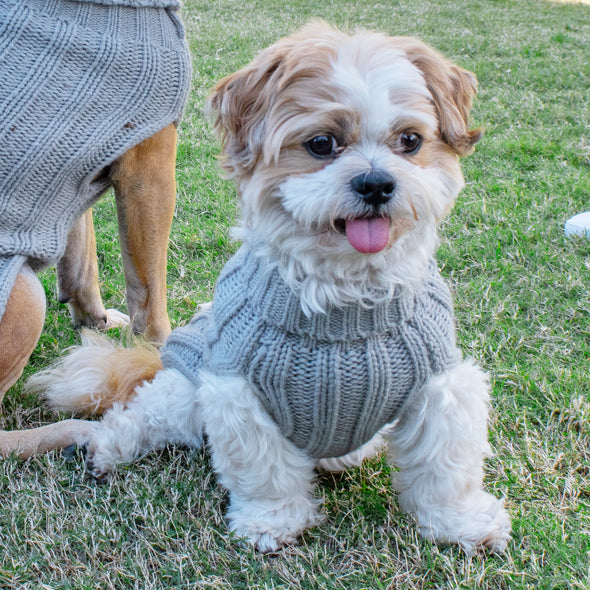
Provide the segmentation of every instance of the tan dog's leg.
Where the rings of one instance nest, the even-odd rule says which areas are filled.
[[[35,274],[28,265],[24,265],[16,280],[7,303],[0,325],[0,402],[6,392],[18,379],[27,363],[30,356],[38,341],[44,323],[46,303],[44,290]]]
[[[13,453],[22,459],[54,450],[65,448],[75,444],[80,446],[86,443],[90,437],[94,426],[93,422],[82,420],[69,419],[37,428],[17,431],[0,431],[0,456],[7,456]]]
[[[133,330],[144,334],[151,342],[162,343],[170,333],[166,297],[167,250],[174,209],[176,192],[175,175],[176,143],[176,129],[174,125],[170,125],[125,153],[112,167],[111,177],[116,194],[120,237],[127,289],[127,302]]]
[[[44,322],[46,306],[44,290],[34,272],[28,265],[24,265],[14,284],[0,323],[0,402],[6,392],[20,377],[39,338]],[[68,420],[35,429],[8,432],[0,431],[0,457],[15,453],[22,458],[75,444],[80,444],[88,438],[93,423],[80,420]]]
[[[98,283],[98,267],[96,253],[96,245],[92,213],[90,209],[75,223],[68,236],[66,251],[57,264],[58,292],[59,302],[68,304],[74,325],[103,329],[129,324],[129,317],[115,310],[105,310],[101,298]]]

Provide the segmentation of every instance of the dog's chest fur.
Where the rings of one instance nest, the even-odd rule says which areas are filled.
[[[456,347],[452,308],[450,295],[433,262],[429,279],[421,293],[393,298],[389,303],[369,308],[351,305],[308,316],[302,312],[299,298],[281,278],[277,268],[269,270],[264,261],[249,249],[243,247],[226,266],[219,280],[212,310],[196,316],[190,324],[173,332],[162,352],[163,365],[178,369],[195,382],[199,382],[199,371],[204,368],[219,375],[243,377],[257,392],[263,405],[286,437],[312,457],[337,457],[357,449],[386,424],[394,420],[406,399],[433,375],[440,373],[461,359]]]

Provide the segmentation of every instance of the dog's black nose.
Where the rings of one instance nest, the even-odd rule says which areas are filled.
[[[395,179],[389,174],[379,170],[372,169],[355,177],[351,181],[352,188],[359,197],[368,204],[374,207],[387,203],[393,197],[395,189]]]

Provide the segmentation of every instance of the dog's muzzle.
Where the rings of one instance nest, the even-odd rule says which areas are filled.
[[[335,227],[345,234],[351,246],[356,250],[362,253],[378,253],[387,247],[390,237],[391,221],[384,207],[394,197],[396,185],[394,178],[388,173],[378,169],[371,169],[352,178],[350,184],[354,194],[364,206],[364,210],[357,218],[348,218],[336,221]]]

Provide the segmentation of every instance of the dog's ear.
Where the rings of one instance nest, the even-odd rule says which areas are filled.
[[[239,176],[252,170],[261,155],[262,145],[265,135],[266,116],[280,81],[280,68],[287,50],[282,43],[278,43],[259,54],[250,64],[219,81],[213,89],[208,99],[207,108],[214,117],[213,122],[221,140],[224,159],[224,167],[231,177]]]
[[[311,22],[295,34],[281,39],[257,55],[252,62],[235,73],[223,78],[213,89],[208,100],[208,111],[214,115],[214,125],[221,138],[225,169],[234,177],[249,174],[263,155],[266,159],[276,153],[276,145],[272,145],[267,130],[271,113],[285,101],[294,100],[288,90],[294,80],[307,79],[317,87],[317,81],[325,78],[330,62],[326,55],[333,55],[336,39],[344,36],[321,20]]]
[[[483,129],[469,129],[469,118],[472,101],[477,91],[477,80],[474,74],[450,62],[437,52],[417,39],[409,38],[396,38],[396,42],[400,43],[408,58],[422,73],[435,104],[438,113],[441,137],[457,154],[462,156],[470,154],[473,150],[475,143],[480,140],[483,135]]]

